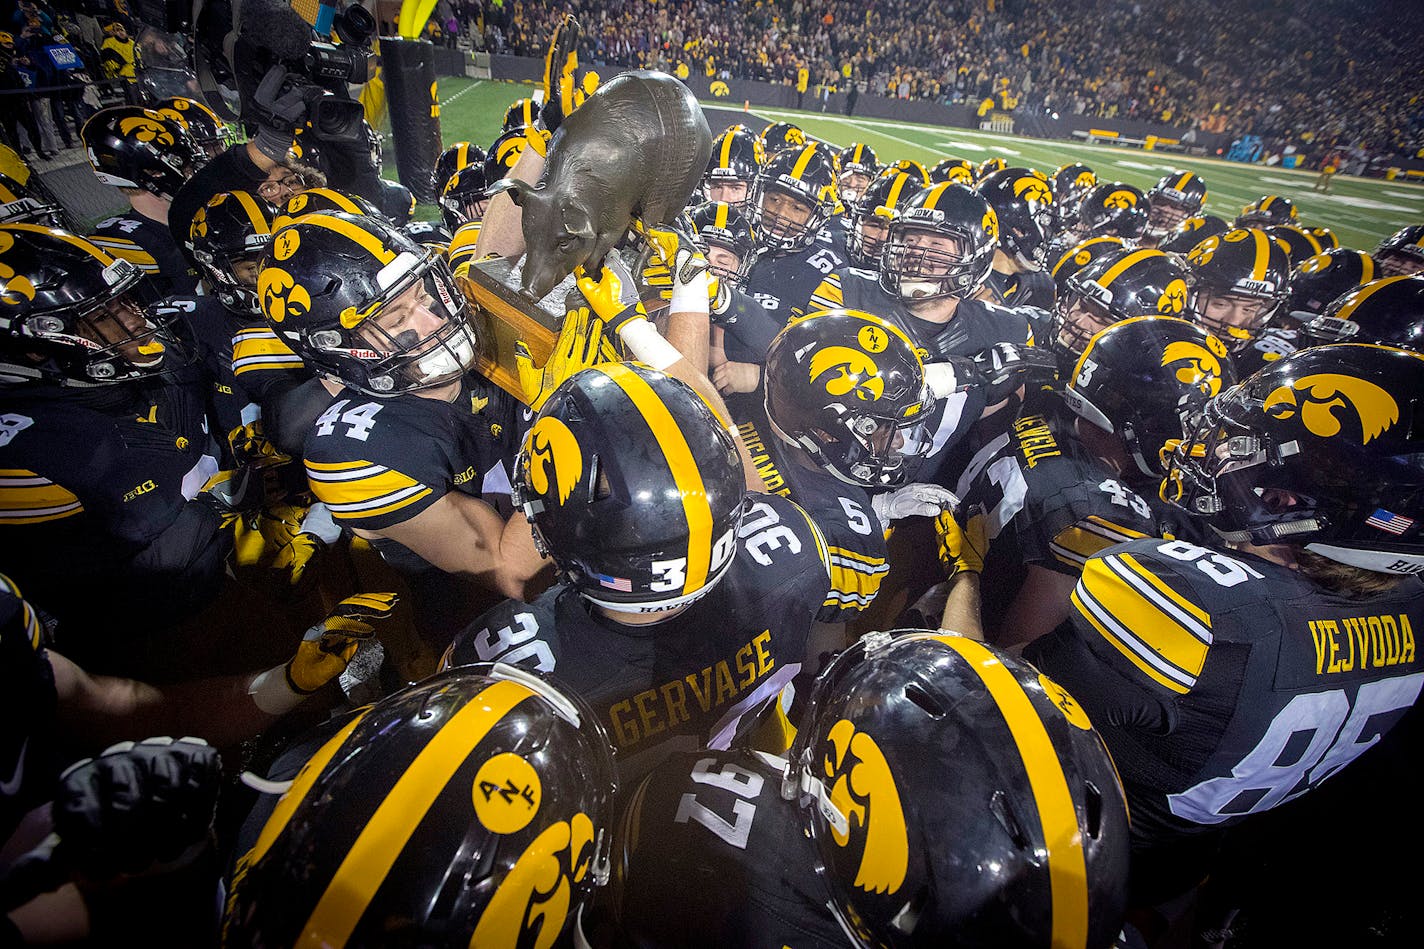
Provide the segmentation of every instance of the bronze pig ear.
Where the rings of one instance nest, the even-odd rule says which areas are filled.
[[[504,178],[495,182],[489,186],[486,193],[491,198],[500,193],[507,193],[515,205],[523,207],[525,197],[531,196],[537,191],[535,187],[519,179]]]
[[[565,204],[562,208],[562,217],[565,231],[570,235],[578,238],[592,240],[596,238],[596,233],[591,219],[586,208],[571,202]]]

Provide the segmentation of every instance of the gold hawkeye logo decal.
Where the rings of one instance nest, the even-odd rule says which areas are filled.
[[[1331,437],[1341,434],[1345,421],[1351,417],[1358,420],[1361,444],[1365,444],[1382,434],[1399,420],[1399,408],[1394,398],[1385,390],[1372,382],[1345,375],[1323,373],[1302,377],[1289,386],[1281,386],[1269,394],[1263,404],[1263,410],[1274,419],[1285,420],[1299,415],[1300,421],[1311,433],[1320,437]]]
[[[581,449],[576,438],[563,421],[552,417],[538,419],[530,431],[527,445],[529,478],[534,491],[541,496],[548,496],[552,487],[560,505],[566,502],[582,473],[583,467]]]
[[[893,894],[903,885],[908,865],[908,842],[903,809],[889,764],[873,738],[867,732],[858,732],[851,721],[842,719],[833,726],[827,736],[828,752],[822,763],[823,777],[832,804],[848,821],[845,835],[832,826],[831,831],[838,846],[845,847],[853,844],[860,849],[860,862],[854,885],[869,892]]]

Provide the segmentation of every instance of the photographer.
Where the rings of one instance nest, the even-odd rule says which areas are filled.
[[[382,188],[361,123],[363,112],[347,91],[348,82],[365,82],[368,66],[367,48],[371,34],[363,31],[359,15],[344,11],[338,18],[337,31],[344,30],[342,47],[316,42],[311,28],[289,6],[276,0],[243,0],[232,54],[242,103],[242,121],[251,136],[246,144],[233,146],[209,162],[175,197],[169,219],[174,238],[185,249],[193,214],[218,193],[240,190],[254,192],[285,162],[297,130],[310,122],[320,145],[322,170],[328,179],[342,182],[343,189],[380,203]]]

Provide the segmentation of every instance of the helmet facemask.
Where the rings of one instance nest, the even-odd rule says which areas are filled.
[[[818,202],[797,190],[774,182],[768,183],[759,179],[754,186],[751,197],[753,225],[759,245],[777,254],[791,253],[809,247],[829,217],[829,211]]]
[[[1201,287],[1195,297],[1199,323],[1210,332],[1221,338],[1233,352],[1243,349],[1261,334],[1284,301],[1284,288],[1274,292],[1245,290],[1240,285],[1230,288]]]
[[[1145,237],[1159,242],[1174,232],[1186,220],[1201,209],[1193,209],[1188,202],[1188,197],[1180,192],[1164,190],[1150,195],[1148,218],[1144,233]]]
[[[322,330],[311,333],[309,342],[316,350],[325,350],[361,360],[365,368],[366,383],[355,387],[379,396],[441,386],[457,380],[473,365],[479,353],[479,341],[464,296],[455,285],[445,262],[436,251],[428,250],[422,258],[404,251],[375,276],[383,291],[360,311],[353,314],[353,323],[342,331]]]
[[[881,284],[909,303],[949,297],[967,298],[977,290],[986,276],[994,247],[973,248],[968,232],[952,226],[920,227],[911,222],[900,221],[894,224],[882,249]]]
[[[884,244],[889,234],[892,212],[883,206],[870,211],[854,214],[847,243],[847,248],[854,262],[861,267],[874,270],[879,268]]]

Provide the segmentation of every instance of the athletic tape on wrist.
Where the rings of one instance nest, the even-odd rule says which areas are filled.
[[[627,321],[619,330],[620,338],[634,358],[658,371],[664,371],[682,358],[682,354],[660,334],[655,326],[645,318],[639,317]]]

